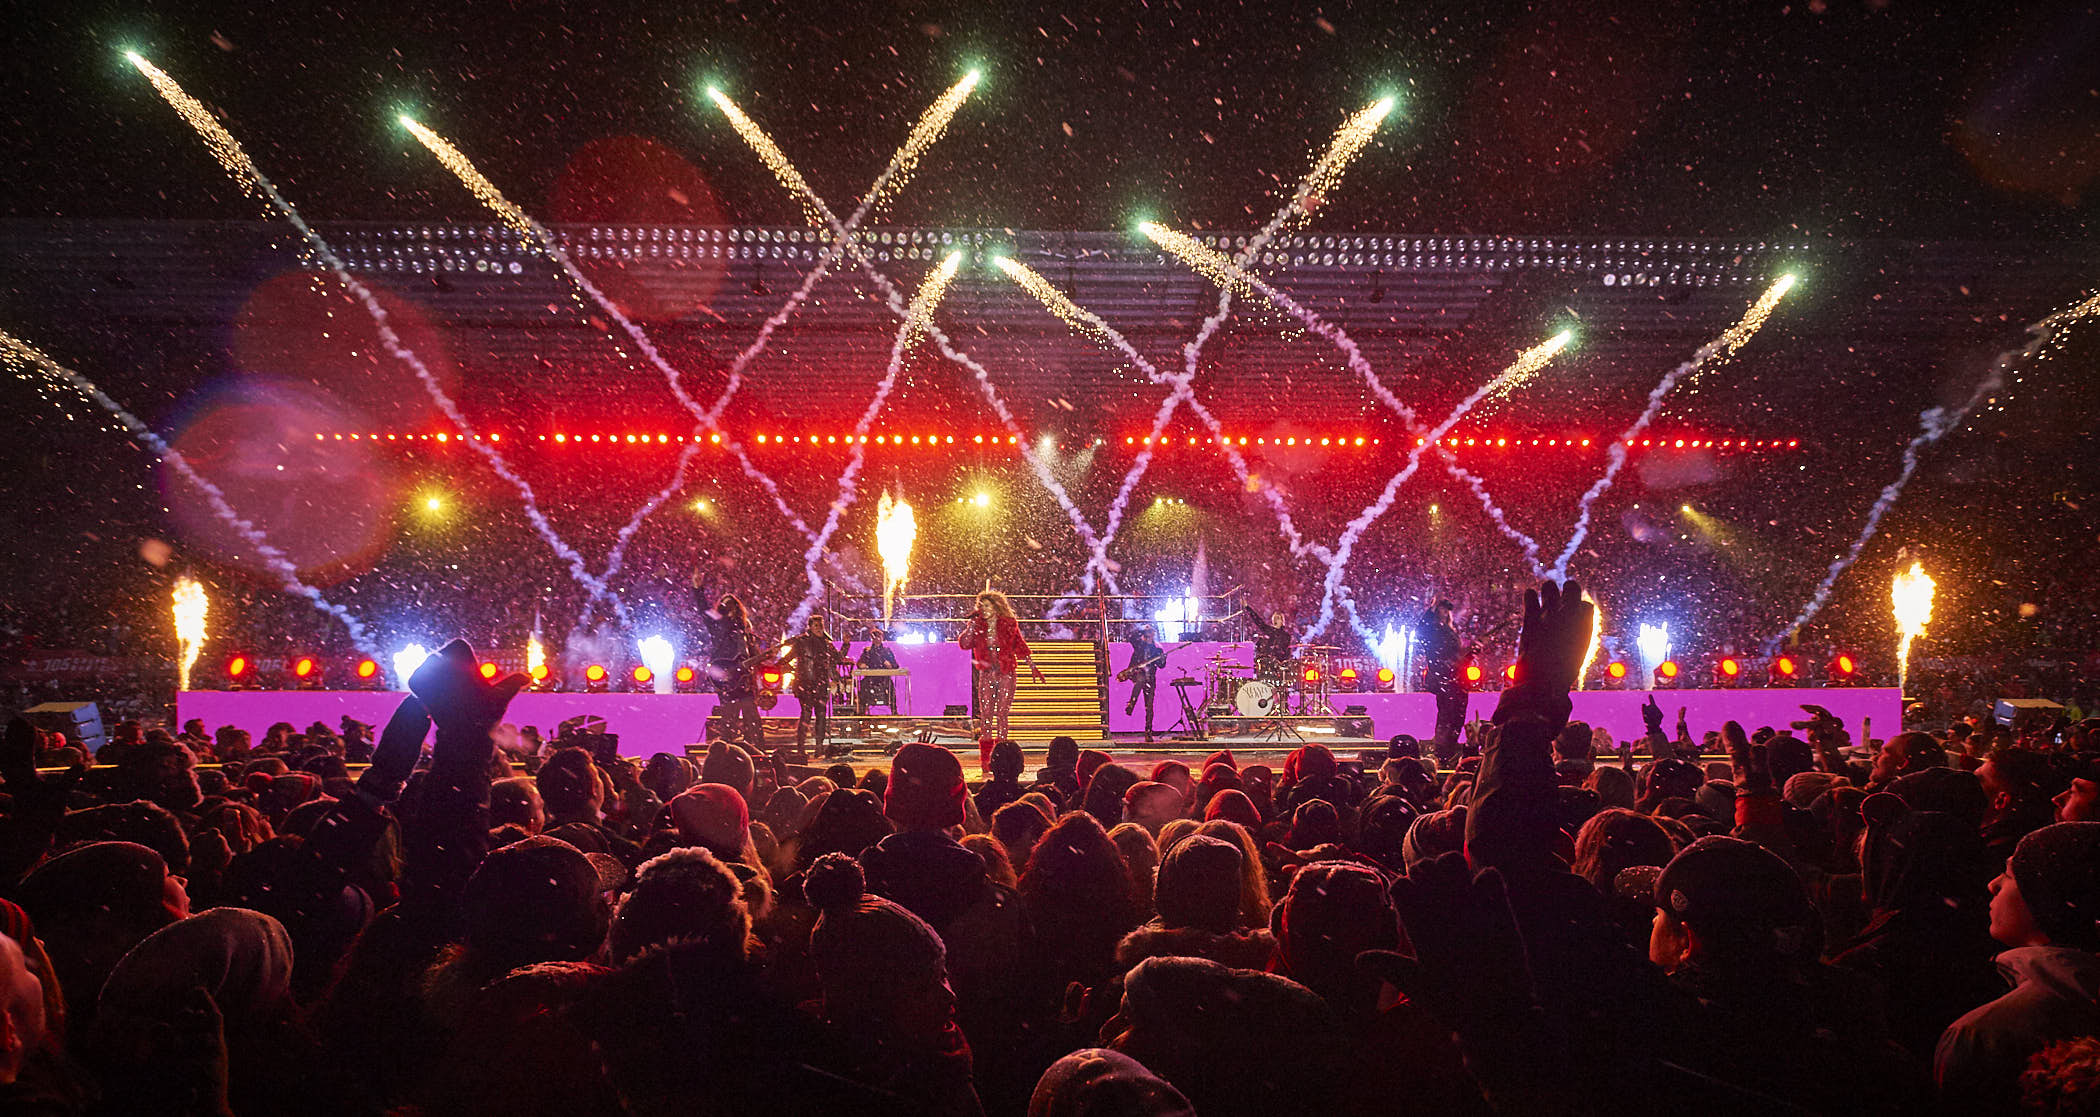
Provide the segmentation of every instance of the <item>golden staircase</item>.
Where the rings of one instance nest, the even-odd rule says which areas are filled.
[[[1016,741],[1046,741],[1053,736],[1068,735],[1082,739],[1101,739],[1107,736],[1105,701],[1105,667],[1096,642],[1088,640],[1031,640],[1029,644],[1035,662],[1046,678],[1038,684],[1024,667],[1019,674],[1009,719],[1010,736]]]

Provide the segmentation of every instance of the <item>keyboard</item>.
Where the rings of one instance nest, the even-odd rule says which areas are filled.
[[[901,668],[887,669],[876,669],[855,667],[852,673],[855,678],[878,677],[890,677],[909,676],[910,670]]]

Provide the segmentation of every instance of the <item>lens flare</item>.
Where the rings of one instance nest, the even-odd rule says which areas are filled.
[[[180,653],[178,664],[178,690],[189,690],[192,669],[200,657],[203,644],[207,636],[208,596],[202,584],[186,575],[178,580],[172,593],[172,608],[174,627]]]
[[[1893,613],[1900,635],[1898,652],[1899,670],[1899,691],[1907,686],[1908,657],[1914,640],[1924,634],[1931,619],[1936,583],[1923,571],[1921,563],[1914,561],[1908,571],[1897,574],[1892,583],[1892,599]]]
[[[886,624],[892,619],[894,595],[908,580],[910,556],[917,532],[912,506],[901,498],[894,498],[886,491],[879,497],[876,528],[877,548],[884,572],[883,617]]]

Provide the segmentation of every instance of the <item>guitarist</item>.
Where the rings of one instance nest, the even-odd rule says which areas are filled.
[[[847,645],[843,642],[835,647],[830,641],[825,615],[820,612],[811,616],[804,633],[785,642],[794,671],[793,689],[799,708],[796,736],[796,754],[802,754],[814,722],[814,734],[817,747],[821,751],[828,741],[832,692],[838,666],[846,660]]]
[[[1454,604],[1446,599],[1439,599],[1421,616],[1417,626],[1417,654],[1423,664],[1424,685],[1435,695],[1437,712],[1433,748],[1440,762],[1449,765],[1457,760],[1459,732],[1465,719],[1467,695],[1459,675],[1466,649],[1453,622]]]
[[[1145,709],[1145,739],[1148,744],[1153,741],[1153,723],[1158,670],[1167,654],[1156,641],[1151,627],[1139,627],[1132,636],[1129,664],[1117,677],[1122,680],[1131,682],[1132,686],[1125,712],[1127,716],[1133,713],[1141,696]]]
[[[763,656],[743,602],[732,594],[722,593],[719,573],[694,569],[691,582],[709,644],[709,674],[720,697],[718,710],[729,736],[753,750],[764,750],[763,724],[757,702],[758,691],[756,663]]]

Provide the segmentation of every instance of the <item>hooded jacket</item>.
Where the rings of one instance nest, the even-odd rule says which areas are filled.
[[[1934,1061],[1934,1079],[1950,1112],[1986,1114],[2020,1112],[2018,1077],[2032,1055],[2057,1041],[2100,1033],[2100,956],[2060,945],[2011,948],[1996,958],[1999,970],[2014,986],[2010,992],[1967,1013],[1951,1025],[1939,1040]]]

